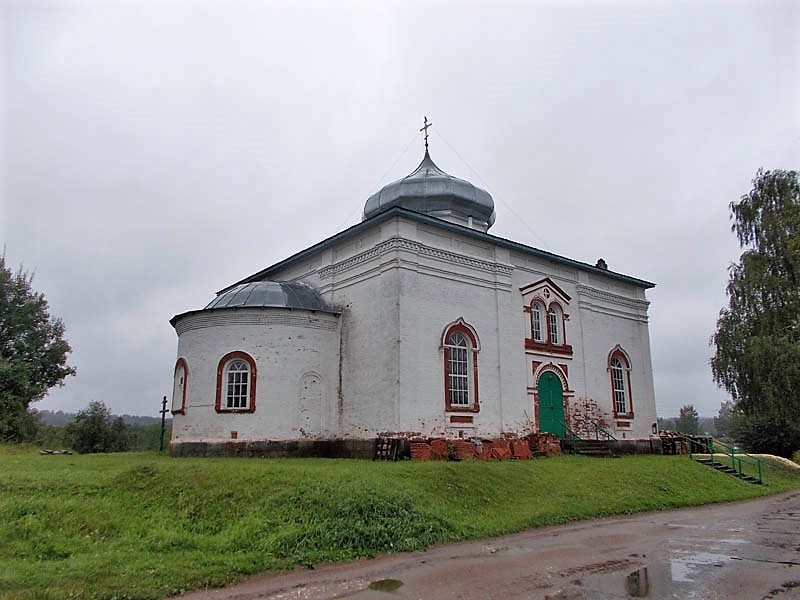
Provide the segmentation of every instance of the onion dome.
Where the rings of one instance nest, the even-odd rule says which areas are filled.
[[[363,214],[363,221],[394,207],[399,207],[484,231],[488,230],[495,220],[494,202],[490,194],[468,182],[445,173],[434,163],[426,149],[425,156],[415,171],[405,177],[387,185],[371,196],[366,202]]]
[[[213,310],[227,308],[274,307],[338,313],[335,309],[328,307],[319,294],[312,286],[302,282],[257,281],[238,285],[220,294],[206,306],[204,310]]]

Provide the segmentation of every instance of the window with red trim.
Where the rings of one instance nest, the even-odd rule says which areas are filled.
[[[560,312],[557,306],[551,305],[548,311],[548,327],[550,343],[554,345],[560,345],[562,342],[560,322],[561,321]]]
[[[608,368],[610,375],[612,398],[612,403],[614,415],[618,417],[624,416],[629,417],[633,417],[633,409],[631,396],[630,373],[630,365],[625,353],[618,349],[611,353],[609,359]]]
[[[443,338],[444,356],[445,406],[447,411],[458,411],[479,412],[478,393],[478,353],[479,349],[477,338],[471,327],[460,320],[445,330]]]
[[[173,376],[172,389],[172,414],[177,415],[182,415],[186,410],[186,387],[189,382],[189,365],[186,364],[186,359],[182,357],[175,362],[175,372]]]
[[[561,303],[554,301],[547,302],[540,297],[536,297],[531,301],[529,306],[524,307],[525,312],[529,312],[530,324],[530,337],[525,337],[525,349],[568,356],[573,354],[572,346],[568,344],[565,328],[565,323],[568,318],[563,309]]]
[[[188,366],[185,359],[181,357],[176,362],[174,373],[174,379],[172,401],[171,412],[174,414],[184,414],[186,407],[186,393],[188,382]]]
[[[544,322],[545,307],[540,301],[534,301],[531,305],[531,320],[532,338],[534,342],[541,343],[546,342],[545,337],[546,327]]]
[[[240,351],[234,351],[224,356],[218,364],[216,397],[215,406],[217,412],[250,413],[255,412],[257,370],[254,359],[247,353]]]

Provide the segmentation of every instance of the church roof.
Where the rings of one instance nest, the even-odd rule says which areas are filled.
[[[397,216],[458,233],[465,236],[524,254],[606,278],[622,282],[646,289],[655,287],[654,283],[634,277],[615,272],[506,239],[409,210],[395,206],[369,220],[357,224],[245,278],[220,291],[220,294],[225,293],[244,283],[257,281],[271,276],[281,270],[321,251],[358,235],[380,223]]]
[[[495,222],[494,201],[488,192],[466,181],[445,173],[434,163],[426,149],[424,157],[419,166],[410,174],[385,186],[367,199],[362,218],[366,220],[393,207],[400,207],[430,216],[442,218],[454,216],[466,221],[470,216],[475,223],[487,229]]]
[[[266,280],[239,283],[221,292],[204,308],[200,310],[194,310],[179,314],[170,319],[170,323],[174,326],[180,318],[192,314],[223,309],[254,308],[284,308],[323,312],[334,314],[340,314],[337,309],[329,307],[313,287],[301,281],[289,282],[270,281]]]
[[[297,282],[257,281],[238,285],[220,294],[203,309],[210,310],[224,308],[257,307],[270,307],[300,309],[327,312],[337,312],[327,306],[315,289],[306,283]]]

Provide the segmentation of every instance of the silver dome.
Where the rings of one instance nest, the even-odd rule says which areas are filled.
[[[270,307],[300,309],[336,313],[337,311],[327,306],[315,289],[306,283],[299,282],[257,281],[238,285],[220,294],[206,306],[204,310],[227,308],[254,307]]]
[[[451,217],[460,222],[468,222],[471,217],[475,227],[486,230],[495,222],[494,203],[490,193],[466,181],[447,174],[436,166],[426,149],[425,156],[417,169],[407,176],[385,186],[367,200],[363,214],[363,221],[396,206],[447,220]]]

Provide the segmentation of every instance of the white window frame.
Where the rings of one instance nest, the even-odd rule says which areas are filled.
[[[551,304],[547,312],[548,326],[549,342],[554,345],[561,345],[563,342],[563,337],[561,329],[562,314],[560,309],[556,304]]]
[[[223,374],[224,397],[223,410],[248,410],[250,401],[251,369],[247,361],[241,358],[233,358],[226,363]]]
[[[619,356],[613,356],[610,361],[610,365],[614,406],[614,414],[628,414],[630,411],[630,394],[627,382],[627,369],[623,359]]]
[[[542,332],[547,328],[543,327],[544,324],[542,318],[543,314],[547,314],[544,305],[538,301],[534,301],[531,306],[531,317],[532,339],[538,343],[545,343],[545,338]]]

